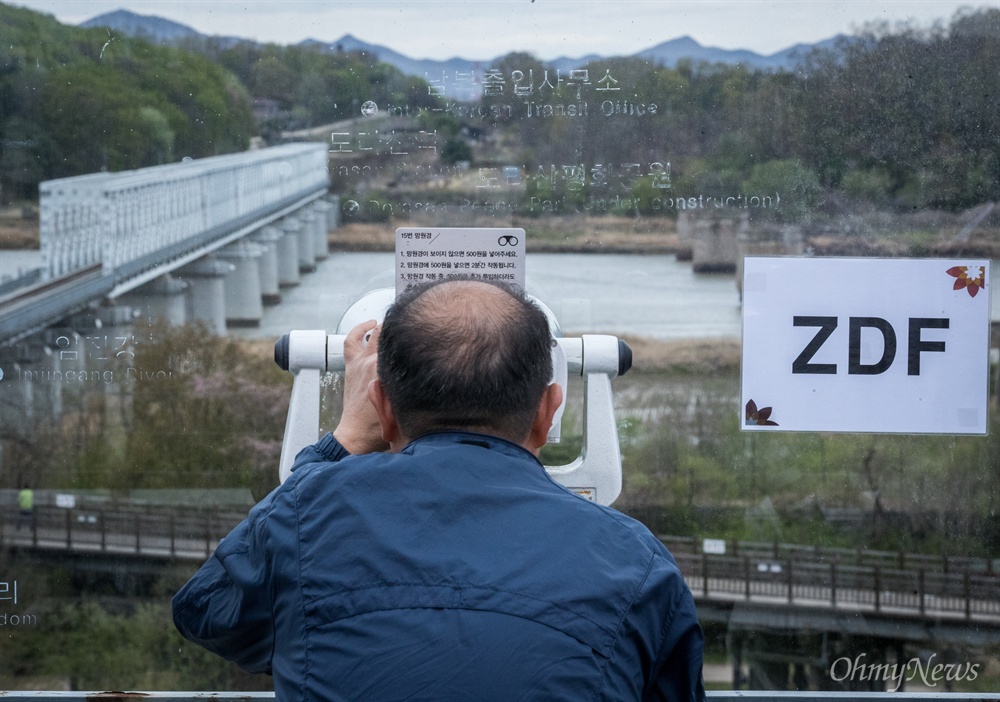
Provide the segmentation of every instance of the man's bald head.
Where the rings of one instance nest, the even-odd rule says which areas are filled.
[[[546,316],[520,292],[507,286],[472,280],[451,280],[411,289],[399,297],[386,314],[378,344],[378,376],[402,432],[411,439],[438,430],[465,429],[494,434],[519,443],[528,434],[541,397],[551,379],[551,334]]]

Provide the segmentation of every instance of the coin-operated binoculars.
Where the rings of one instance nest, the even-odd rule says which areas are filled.
[[[532,298],[548,317],[557,344],[553,348],[554,381],[562,386],[565,406],[568,375],[582,376],[584,397],[583,444],[580,455],[568,465],[544,467],[554,480],[585,498],[607,505],[613,503],[620,493],[622,484],[621,461],[610,380],[625,373],[632,365],[632,352],[628,345],[617,337],[604,335],[584,335],[578,338],[561,338],[558,325],[550,310],[537,299]],[[295,330],[281,337],[275,344],[275,361],[282,369],[290,371],[294,378],[280,461],[279,477],[282,482],[290,475],[292,462],[299,451],[317,440],[320,415],[321,376],[325,373],[345,370],[344,341],[347,333],[357,324],[370,319],[381,320],[394,298],[393,289],[379,289],[368,293],[346,311],[334,335],[322,330]],[[549,441],[558,441],[562,411],[560,407],[549,433]]]

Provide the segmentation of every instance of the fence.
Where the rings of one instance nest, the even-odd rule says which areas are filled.
[[[198,511],[160,508],[148,510],[127,507],[118,509],[66,508],[44,506],[36,507],[30,519],[25,519],[15,510],[7,509],[0,518],[0,542],[8,546],[28,547],[41,550],[58,550],[203,560],[212,554],[220,541],[246,514],[238,512]]]
[[[876,550],[859,547],[851,549],[826,546],[732,540],[725,542],[725,553],[735,556],[747,556],[757,560],[792,558],[796,560],[821,563],[832,562],[862,566],[874,566],[903,569],[914,568],[937,569],[944,573],[969,570],[976,572],[993,573],[999,571],[993,559],[978,558],[965,556],[936,555]],[[675,554],[701,554],[703,541],[696,537],[660,536],[661,541]]]
[[[856,552],[789,545],[740,544],[739,555],[695,553],[682,549],[694,542],[673,537],[661,537],[671,547],[679,567],[696,597],[750,600],[816,607],[849,607],[867,611],[942,616],[966,620],[977,619],[1000,620],[1000,576],[981,567],[983,563],[970,559],[943,559],[916,554],[872,555],[873,562],[859,564]],[[82,551],[201,560],[209,556],[222,538],[244,517],[246,512],[205,509],[114,507],[61,508],[56,506],[36,507],[30,523],[26,523],[15,509],[7,508],[0,517],[0,544],[49,550]]]

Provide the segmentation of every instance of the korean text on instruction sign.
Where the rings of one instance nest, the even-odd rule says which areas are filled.
[[[504,282],[525,289],[525,231],[519,228],[398,228],[396,232],[395,268],[396,294],[400,294],[411,286],[456,277]]]

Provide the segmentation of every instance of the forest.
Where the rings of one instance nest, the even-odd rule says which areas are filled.
[[[487,89],[478,104],[457,104],[438,95],[424,79],[404,75],[375,56],[312,45],[284,46],[202,40],[177,47],[156,46],[103,30],[72,28],[35,12],[0,4],[0,40],[6,48],[0,61],[0,196],[5,202],[34,196],[41,180],[104,170],[121,170],[246,149],[254,135],[275,144],[286,130],[320,126],[357,117],[361,103],[403,106],[417,129],[440,134],[435,154],[441,163],[472,160],[472,166],[492,166],[505,157],[528,175],[523,210],[532,196],[580,202],[608,187],[600,177],[539,177],[551,165],[581,164],[587,172],[602,164],[659,164],[630,174],[623,191],[636,196],[665,188],[711,196],[751,190],[780,190],[789,194],[785,219],[803,219],[822,198],[864,202],[901,212],[927,208],[957,211],[1000,198],[1000,114],[997,110],[1000,54],[1000,9],[967,9],[929,28],[871,25],[833,49],[811,53],[792,71],[761,71],[738,66],[682,62],[672,69],[631,57],[602,59],[585,68],[594,84],[604,74],[628,89],[609,108],[597,99],[584,108],[579,86],[563,80],[544,93],[541,78],[558,73],[530,54],[513,52],[486,69],[483,77],[531,76],[532,96]],[[251,104],[264,100],[276,106],[273,113],[254,122]],[[562,114],[543,117],[553,105],[563,106]],[[356,184],[347,179],[334,185],[346,189]]]
[[[0,41],[5,48],[0,58],[0,138],[3,144],[0,177],[4,201],[36,196],[39,181],[105,170],[116,171],[241,150],[245,148],[254,131],[249,97],[242,85],[224,69],[193,53],[158,47],[97,31],[64,26],[48,16],[0,4]]]
[[[632,89],[613,105],[590,103],[589,110],[543,118],[524,118],[525,106],[519,104],[513,116],[496,119],[521,147],[518,157],[530,174],[547,164],[671,163],[670,185],[674,191],[719,196],[746,191],[777,190],[798,195],[799,210],[786,213],[791,219],[806,217],[823,193],[902,212],[924,208],[958,210],[1000,198],[1000,114],[995,110],[1000,84],[995,67],[1000,59],[1000,9],[984,9],[956,14],[949,23],[926,29],[872,26],[829,51],[814,51],[793,71],[766,72],[735,66],[683,63],[671,69],[629,57],[600,62],[591,75],[609,74]],[[526,54],[513,54],[500,61],[501,73],[545,74],[545,66]],[[580,91],[560,86],[527,112],[538,116],[544,104],[572,107]],[[553,195],[582,200],[601,183],[593,178],[575,188],[569,179],[546,186],[560,191]],[[657,174],[649,174],[632,182],[633,195],[656,187]],[[483,105],[494,109],[504,99],[486,96]]]

